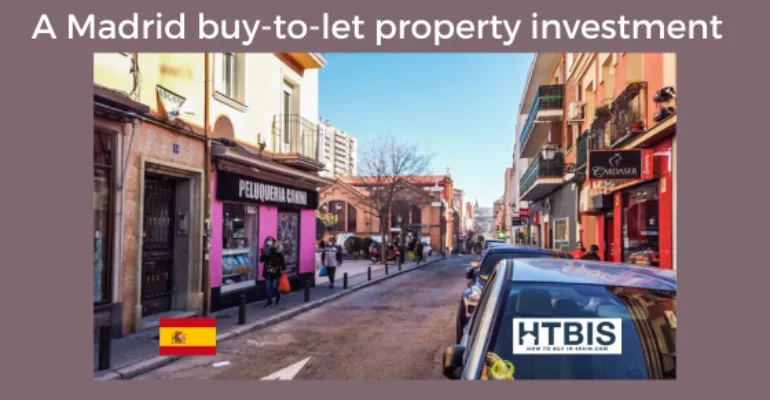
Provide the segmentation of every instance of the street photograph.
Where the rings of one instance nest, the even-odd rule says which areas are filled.
[[[677,186],[676,171],[677,57],[675,53],[576,52],[570,53],[196,53],[106,52],[93,54],[93,377],[97,380],[676,380]]]

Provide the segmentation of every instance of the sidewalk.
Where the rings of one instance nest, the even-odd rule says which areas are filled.
[[[97,371],[99,352],[98,344],[94,344],[94,370],[95,378],[113,375],[120,370],[154,358],[158,356],[158,329],[150,329],[145,331],[127,335],[112,341],[111,352],[111,368],[107,371]],[[284,295],[280,304],[269,308],[264,308],[265,300],[248,304],[246,308],[246,325],[238,326],[238,308],[232,308],[210,313],[209,316],[217,319],[217,332],[218,336],[259,321],[266,320],[277,315],[293,309],[298,309],[303,306],[309,304],[304,302],[304,293],[302,290]],[[372,265],[370,260],[345,260],[342,267],[338,268],[335,278],[335,289],[328,288],[328,277],[318,277],[319,270],[316,274],[316,287],[310,289],[310,303],[316,301],[338,295],[343,291],[343,273],[348,272],[348,290],[367,284],[367,268],[372,266],[372,280],[385,277],[385,267],[381,264]],[[408,262],[402,265],[402,273],[419,267],[413,262]],[[389,276],[398,275],[398,264],[388,264]],[[427,259],[423,265],[441,259],[441,255],[435,255]]]

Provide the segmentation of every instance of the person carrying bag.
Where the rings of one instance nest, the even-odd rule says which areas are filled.
[[[281,294],[286,292],[282,290],[283,280],[286,280],[286,285],[288,285],[288,280],[285,275],[286,266],[281,242],[277,241],[271,236],[265,239],[265,244],[261,251],[259,261],[263,263],[263,277],[265,282],[268,299],[265,307],[269,307],[273,305],[273,297],[276,296],[275,304],[277,305],[281,299]]]
[[[343,261],[341,248],[335,244],[335,238],[330,238],[323,250],[322,255],[322,264],[327,272],[329,280],[329,288],[334,288],[334,280],[337,267],[341,266]]]

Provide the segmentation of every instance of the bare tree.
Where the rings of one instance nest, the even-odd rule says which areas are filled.
[[[387,263],[387,235],[390,230],[390,217],[395,202],[404,198],[408,193],[413,191],[414,187],[410,183],[415,177],[427,174],[434,154],[421,151],[416,144],[401,142],[390,136],[381,136],[363,150],[360,157],[359,178],[370,194],[370,200],[380,221],[380,228],[383,244],[383,250],[381,255],[383,263]]]

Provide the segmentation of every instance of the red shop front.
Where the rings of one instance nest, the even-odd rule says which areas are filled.
[[[653,179],[636,181],[614,188],[610,198],[612,202],[599,217],[598,234],[604,237],[604,253],[607,261],[613,261],[672,269],[673,263],[673,138],[669,138],[649,148],[653,150]]]

